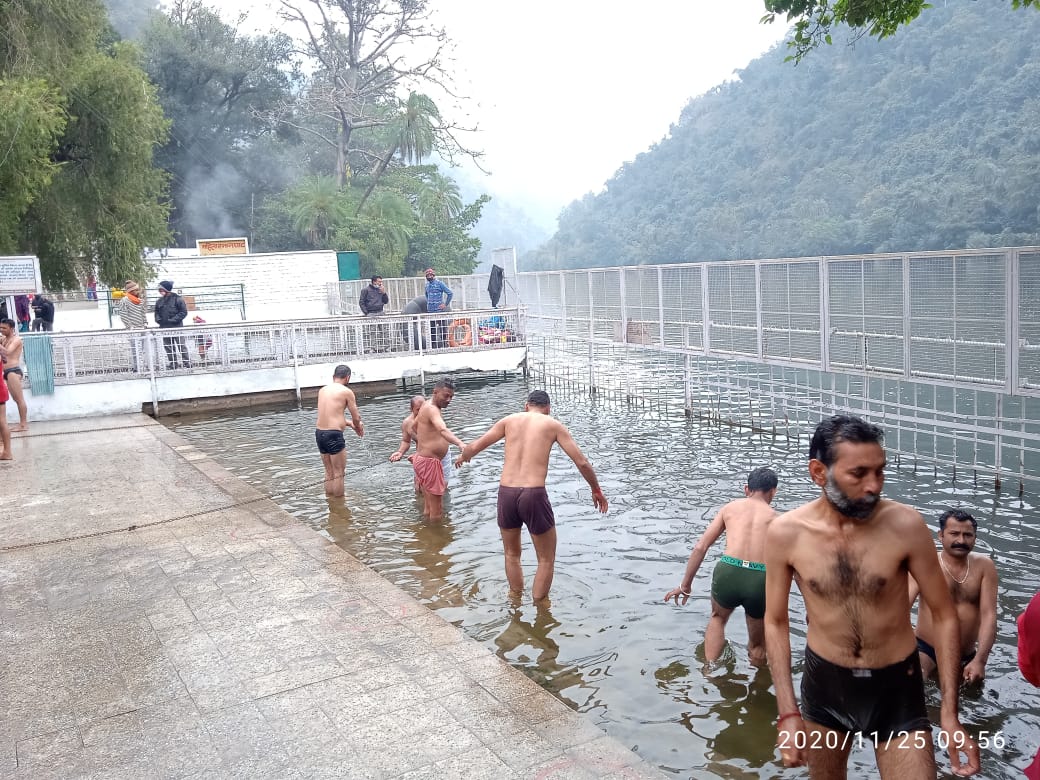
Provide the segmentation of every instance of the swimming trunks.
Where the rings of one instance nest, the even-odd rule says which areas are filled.
[[[532,535],[540,535],[555,527],[554,514],[545,487],[515,487],[500,485],[497,506],[499,527],[503,529],[518,529],[525,524]]]
[[[850,669],[832,663],[817,655],[807,645],[801,684],[801,712],[803,719],[840,732],[870,734],[886,740],[901,733],[932,730],[925,704],[923,676],[916,649],[903,661],[878,669]]]
[[[712,578],[711,596],[724,609],[733,609],[742,605],[748,618],[763,619],[765,612],[765,583],[766,579],[765,564],[737,559],[724,554],[715,567]]]
[[[342,431],[331,429],[333,430],[315,429],[315,437],[319,452],[323,454],[335,455],[345,449],[345,440]]]
[[[16,373],[20,377],[24,376],[22,369],[19,367],[12,367],[3,370],[3,377],[6,382],[9,374]]]
[[[446,488],[443,469],[440,459],[425,456],[413,455],[412,462],[415,473],[416,481],[423,490],[433,495],[444,495]]]
[[[918,650],[931,658],[933,662],[938,663],[934,647],[924,640],[917,636],[917,644]],[[973,650],[963,655],[960,661],[960,665],[962,669],[976,657],[976,650]]]

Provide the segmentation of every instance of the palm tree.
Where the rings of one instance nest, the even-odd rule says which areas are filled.
[[[302,183],[289,193],[288,203],[294,229],[316,247],[326,244],[336,229],[350,218],[351,205],[349,196],[337,186],[335,178],[328,176],[319,176],[306,178]]]
[[[416,206],[419,217],[424,221],[430,223],[440,220],[452,220],[459,216],[463,210],[463,205],[458,185],[455,181],[436,172],[432,172],[421,180],[418,192]]]
[[[391,145],[386,155],[378,161],[372,173],[372,180],[358,205],[356,214],[359,213],[394,156],[399,153],[405,162],[419,162],[433,150],[435,139],[435,122],[440,120],[439,110],[432,99],[423,94],[412,92],[403,107],[403,111],[394,122]]]
[[[402,259],[408,254],[409,242],[413,232],[411,228],[414,218],[411,206],[403,196],[391,191],[384,191],[371,198],[363,216],[373,226],[369,236],[371,251],[383,261]]]

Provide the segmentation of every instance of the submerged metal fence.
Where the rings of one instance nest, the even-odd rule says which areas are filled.
[[[527,310],[532,338],[531,370],[551,381],[562,381],[625,398],[634,397],[716,421],[774,431],[796,438],[807,435],[823,415],[841,412],[860,414],[884,425],[893,451],[947,466],[1040,483],[1040,247],[630,267],[519,274],[520,297]]]

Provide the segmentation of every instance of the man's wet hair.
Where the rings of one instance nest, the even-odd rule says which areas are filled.
[[[860,443],[872,443],[883,444],[884,434],[881,428],[856,417],[848,415],[836,415],[821,421],[816,428],[810,444],[809,458],[819,461],[829,468],[837,460],[837,447],[841,442]]]
[[[747,478],[747,487],[753,492],[767,492],[778,487],[778,478],[775,472],[771,469],[767,467],[760,467],[751,471]]]
[[[439,389],[448,389],[454,392],[456,388],[453,379],[449,377],[445,377],[440,379],[436,382],[434,386],[434,390]]]
[[[351,375],[351,370],[349,366],[345,364],[340,364],[335,367],[333,376],[337,379],[345,378],[349,378]]]
[[[978,525],[976,519],[969,513],[960,509],[948,509],[939,517],[939,527],[940,531],[944,531],[946,526],[947,520],[951,518],[956,521],[963,522],[970,522],[974,531],[977,531]]]
[[[534,390],[527,396],[527,403],[531,405],[542,407],[550,407],[550,399],[548,393],[543,390]]]
[[[383,278],[379,275],[376,275],[372,276],[370,281],[374,284],[377,280],[378,280]]]
[[[14,320],[9,318],[0,319],[0,324],[7,325],[8,327],[15,328],[16,324]]]

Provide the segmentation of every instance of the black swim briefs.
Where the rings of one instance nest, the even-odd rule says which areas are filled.
[[[3,377],[6,382],[9,374],[16,373],[20,377],[24,376],[22,369],[19,367],[11,367],[3,370]]]
[[[532,535],[538,535],[546,532],[555,527],[554,514],[545,487],[513,487],[500,485],[498,495],[498,526],[503,529],[517,529],[525,524]]]
[[[933,662],[938,663],[934,647],[929,643],[917,636],[917,643],[918,651],[930,657]],[[977,650],[973,650],[961,657],[960,664],[962,669],[975,658]]]
[[[916,649],[903,661],[878,669],[852,669],[836,665],[817,655],[807,645],[801,684],[801,713],[804,720],[840,732],[869,734],[885,740],[901,733],[930,730],[931,726],[926,710],[922,670]]]
[[[323,454],[335,455],[345,449],[345,441],[342,430],[330,430],[316,429],[315,436],[319,452]]]

